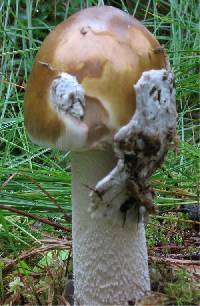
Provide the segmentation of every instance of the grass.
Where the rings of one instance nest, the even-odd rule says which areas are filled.
[[[162,0],[132,1],[89,1],[84,0],[54,1],[7,0],[0,3],[0,81],[0,187],[0,204],[45,217],[70,229],[70,223],[65,220],[63,212],[56,207],[55,200],[70,216],[70,155],[37,147],[29,142],[24,128],[23,115],[23,106],[24,90],[31,68],[34,57],[44,38],[56,25],[68,16],[80,9],[93,5],[109,4],[123,9],[136,17],[143,22],[166,48],[176,77],[178,120],[178,131],[180,142],[177,152],[171,151],[163,167],[157,171],[152,180],[157,193],[156,203],[160,209],[160,214],[152,218],[147,230],[149,247],[157,247],[158,243],[170,245],[171,241],[166,240],[166,234],[172,224],[176,223],[177,239],[174,243],[179,243],[183,246],[184,235],[182,228],[193,231],[191,223],[178,223],[178,219],[185,220],[185,215],[179,215],[176,211],[184,204],[199,204],[199,198],[199,110],[199,75],[198,71],[200,46],[199,42],[198,5],[197,1],[177,0],[166,1]],[[54,259],[35,272],[34,277],[30,271],[41,264],[41,260],[47,255],[31,257],[26,261],[21,261],[22,268],[16,267],[2,276],[0,271],[0,290],[2,298],[10,298],[14,304],[24,302],[17,288],[23,288],[25,299],[34,304],[53,298],[51,293],[47,293],[45,280],[51,280],[52,288],[57,288],[49,271],[56,261],[63,268],[61,251],[50,250],[50,254]],[[43,245],[42,239],[46,236],[57,239],[56,248],[62,251],[63,245],[58,241],[65,236],[62,231],[36,220],[32,220],[15,214],[6,210],[0,209],[0,254],[3,259],[10,260],[14,257],[18,258],[22,252],[28,252],[31,246],[36,248]],[[189,278],[187,270],[182,278],[177,275],[177,281],[171,285],[169,278],[165,283],[167,289],[161,291],[174,298],[174,303],[180,305],[196,303],[197,297],[195,285],[188,286]],[[38,287],[30,287],[31,279],[35,285],[42,273],[42,294],[38,294]],[[180,292],[188,292],[187,297],[180,299]],[[156,231],[161,225],[164,221],[165,230],[161,231]],[[24,278],[29,270],[29,278]],[[20,275],[14,284],[11,282]],[[156,232],[159,239],[154,238]],[[41,254],[49,254],[46,250]]]

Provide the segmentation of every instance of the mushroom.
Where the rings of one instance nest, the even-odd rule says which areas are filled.
[[[127,305],[140,298],[150,289],[147,250],[145,236],[143,212],[152,210],[153,194],[150,187],[146,182],[155,169],[161,164],[174,134],[176,117],[174,91],[171,73],[168,69],[168,63],[161,46],[151,33],[138,21],[124,12],[111,6],[104,6],[85,9],[73,15],[54,29],[46,38],[37,54],[27,86],[25,98],[25,125],[32,141],[38,145],[58,148],[63,151],[72,150],[72,217],[74,296],[76,305],[122,304]]]

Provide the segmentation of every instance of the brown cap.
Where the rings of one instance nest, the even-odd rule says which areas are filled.
[[[53,146],[63,149],[79,150],[102,146],[106,143],[112,142],[114,133],[129,121],[135,110],[135,93],[133,87],[140,77],[142,72],[153,69],[161,69],[166,67],[166,60],[163,52],[156,52],[161,46],[151,33],[137,20],[120,10],[109,6],[87,8],[73,15],[54,29],[46,38],[37,54],[27,86],[25,98],[25,122],[27,130],[33,141],[44,146]],[[83,88],[85,97],[84,114],[80,119],[64,113],[60,114],[58,109],[54,108],[50,94],[53,82],[60,77],[64,72],[74,77]]]

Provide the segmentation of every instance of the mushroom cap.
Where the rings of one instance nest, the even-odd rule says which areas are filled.
[[[25,99],[25,125],[30,136],[34,142],[43,146],[57,147],[63,150],[83,150],[93,148],[102,148],[113,141],[113,136],[119,128],[127,123],[133,115],[136,107],[135,94],[133,87],[141,76],[144,71],[165,68],[167,63],[163,52],[154,52],[161,47],[152,34],[136,19],[119,9],[109,6],[102,6],[85,9],[73,15],[59,25],[47,36],[37,54],[35,59],[26,90]],[[57,110],[53,106],[49,95],[52,83],[63,72],[74,76],[84,89],[85,97],[85,110],[83,118],[80,120]]]

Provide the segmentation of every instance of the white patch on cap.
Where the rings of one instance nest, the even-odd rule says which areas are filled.
[[[59,76],[54,79],[51,85],[50,90],[50,95],[49,97],[52,104],[58,111],[64,113],[64,114],[68,114],[80,120],[84,119],[85,107],[85,103],[84,90],[82,86],[78,82],[75,76],[63,72]]]
[[[33,142],[44,147],[58,148],[59,150],[66,151],[71,150],[80,151],[85,149],[87,141],[88,133],[88,127],[83,121],[85,113],[85,101],[84,90],[81,84],[79,84],[75,76],[73,76],[67,73],[63,72],[56,77],[52,82],[50,87],[49,96],[50,106],[54,112],[56,111],[57,115],[64,125],[64,129],[59,137],[55,141],[39,139],[40,140],[31,138]]]
[[[78,151],[85,150],[87,142],[88,134],[88,129],[87,125],[83,121],[85,110],[85,103],[84,90],[75,77],[63,72],[54,79],[52,83],[50,88],[49,95],[50,106],[54,112],[56,112],[59,118],[64,125],[64,129],[61,134],[58,138],[54,140],[48,139],[36,139],[30,135],[31,140],[36,144],[45,147],[57,148],[63,151],[73,150]]]

